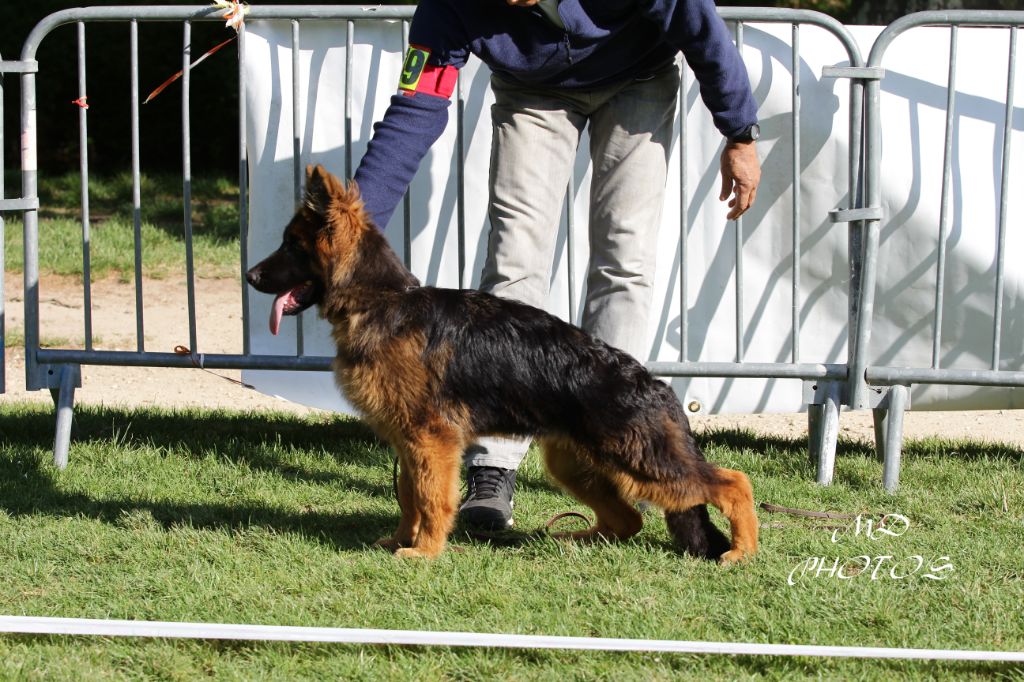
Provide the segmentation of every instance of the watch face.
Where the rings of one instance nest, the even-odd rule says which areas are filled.
[[[755,123],[730,138],[730,141],[739,142],[745,142],[756,141],[760,136],[760,130],[759,125]]]

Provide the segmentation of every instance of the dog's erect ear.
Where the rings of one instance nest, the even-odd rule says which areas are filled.
[[[326,216],[332,198],[342,190],[342,186],[336,178],[321,165],[317,164],[316,166],[307,166],[306,175],[305,206],[319,216]]]
[[[354,179],[350,179],[345,185],[344,190],[345,195],[344,200],[346,203],[351,204],[361,203],[361,192],[358,185]]]

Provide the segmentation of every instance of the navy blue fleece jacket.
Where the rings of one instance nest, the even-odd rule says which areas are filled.
[[[680,50],[699,81],[701,96],[720,132],[730,136],[758,120],[746,69],[712,0],[561,0],[557,7],[565,29],[556,26],[537,9],[510,6],[503,0],[421,0],[411,24],[409,38],[411,50],[404,69],[418,78],[422,60],[438,81],[448,82],[473,53],[495,73],[508,80],[544,87],[590,88],[644,76],[671,62]],[[394,96],[382,120],[375,125],[373,137],[355,175],[370,215],[378,226],[384,228],[427,152],[447,126],[450,88],[421,86]]]

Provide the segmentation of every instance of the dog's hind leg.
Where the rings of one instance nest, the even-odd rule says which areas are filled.
[[[706,505],[700,503],[683,512],[665,512],[666,525],[678,548],[683,552],[699,558],[717,561],[721,555],[730,549],[730,541],[715,525],[711,520]]]
[[[453,525],[459,497],[458,484],[463,442],[457,433],[445,430],[434,429],[403,445],[403,449],[407,455],[410,479],[411,497],[419,520],[418,529],[409,547],[400,548],[395,552],[396,556],[433,558],[442,552]],[[405,530],[400,526],[399,531]]]
[[[698,530],[694,526],[707,524],[704,531],[709,533],[708,555],[713,551],[720,552],[719,560],[724,563],[733,563],[756,553],[758,544],[758,522],[754,508],[752,488],[746,475],[738,471],[717,467],[701,461],[697,469],[687,476],[661,481],[638,481],[623,473],[622,487],[632,481],[635,487],[633,492],[636,496],[649,500],[664,510],[669,528],[676,538]],[[712,504],[721,510],[730,523],[732,539],[726,552],[716,540],[717,531],[713,527],[705,509],[700,508],[706,504]]]
[[[732,541],[730,550],[721,555],[720,560],[724,563],[733,563],[754,555],[758,547],[758,520],[755,511],[751,485],[747,476],[739,471],[717,467],[714,480],[708,484],[708,501],[720,509],[730,522]]]
[[[631,503],[624,498],[622,493],[612,480],[594,467],[586,456],[575,443],[553,438],[543,438],[542,443],[546,466],[551,475],[569,492],[595,512],[596,518],[594,526],[587,530],[555,535],[580,540],[589,540],[601,537],[620,540],[631,537],[640,531],[643,523],[642,516]]]
[[[420,515],[416,502],[412,469],[408,456],[403,453],[399,452],[399,472],[397,486],[398,501],[401,514],[398,528],[393,535],[379,539],[373,544],[393,552],[402,547],[408,547],[412,545],[419,531]]]

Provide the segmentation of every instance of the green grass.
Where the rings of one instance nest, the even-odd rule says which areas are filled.
[[[904,535],[873,540],[846,533],[834,545],[821,521],[762,513],[762,551],[749,565],[726,568],[675,554],[659,517],[651,512],[642,535],[626,543],[577,546],[530,535],[519,545],[498,546],[456,535],[452,550],[433,562],[400,561],[367,545],[393,528],[398,510],[391,491],[391,455],[357,421],[201,411],[78,409],[69,468],[59,472],[49,464],[53,425],[52,410],[8,403],[0,415],[0,614],[491,632],[580,636],[1005,650],[1024,650],[1024,573],[1020,551],[1024,536],[1024,476],[1019,449],[939,440],[907,443],[901,491],[891,497],[880,489],[881,466],[864,446],[842,442],[834,486],[815,486],[805,444],[728,431],[700,438],[710,459],[750,473],[758,500],[807,509],[906,516],[912,524]],[[620,680],[778,678],[878,679],[1024,679],[1020,665],[466,649],[16,636],[0,636],[0,679],[513,679]],[[955,569],[945,580],[809,578],[786,584],[791,571],[809,557],[854,557],[860,555],[948,557]],[[550,485],[532,453],[521,471],[516,517],[520,530],[537,529],[556,512],[584,509]]]
[[[68,337],[47,335],[42,337],[39,342],[40,347],[45,348],[67,348],[82,344],[80,339],[76,340]],[[19,347],[23,348],[25,343],[23,331],[19,328],[14,330],[9,329],[5,330],[4,341],[6,348],[14,348]],[[103,338],[99,335],[93,335],[93,342],[98,345],[103,343]]]
[[[131,175],[90,178],[89,191],[90,238],[89,243],[90,266],[94,280],[113,275],[128,280],[134,275],[134,216]],[[230,180],[219,178],[194,178],[191,186],[194,255],[197,274],[208,277],[236,276],[238,270],[238,188]],[[39,266],[42,273],[80,277],[83,267],[81,188],[79,174],[40,178]],[[141,234],[144,276],[160,278],[185,269],[183,188],[180,177],[169,175],[141,177]],[[19,218],[6,221],[5,250],[9,273],[22,271],[24,266],[22,225]]]

